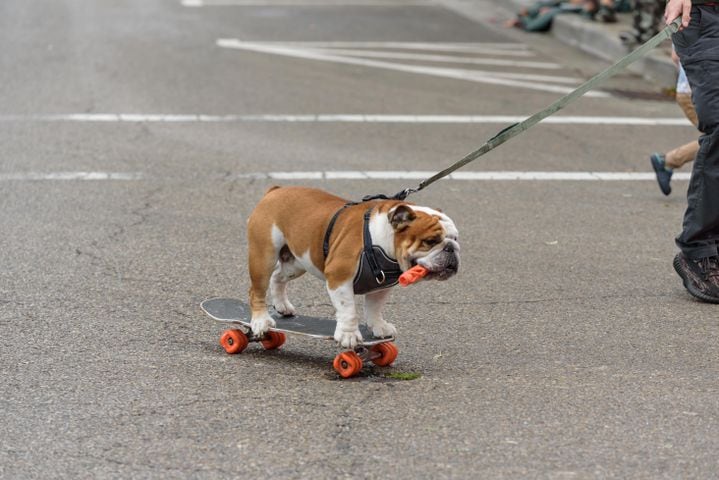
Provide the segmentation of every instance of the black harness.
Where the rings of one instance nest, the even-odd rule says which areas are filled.
[[[397,261],[389,256],[382,247],[372,244],[369,223],[373,207],[369,207],[364,214],[363,235],[363,248],[360,258],[359,267],[353,282],[354,293],[358,295],[367,293],[377,290],[391,287],[397,284],[402,271]],[[329,252],[329,243],[333,228],[339,216],[347,207],[360,204],[356,202],[349,202],[339,209],[333,216],[325,233],[323,245],[323,252],[326,259]],[[362,202],[378,198],[388,198],[383,196],[365,197]]]

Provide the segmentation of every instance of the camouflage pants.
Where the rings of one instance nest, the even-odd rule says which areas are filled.
[[[635,11],[633,21],[633,30],[631,33],[635,38],[636,43],[644,43],[659,32],[661,24],[663,23],[663,17],[665,6],[665,0],[635,0]]]

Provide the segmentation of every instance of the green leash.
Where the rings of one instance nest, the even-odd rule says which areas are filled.
[[[584,83],[573,91],[562,97],[543,110],[534,114],[523,121],[510,126],[501,131],[478,149],[470,153],[456,163],[421,182],[416,189],[409,188],[397,194],[392,198],[404,199],[410,194],[421,190],[497,147],[565,107],[604,81],[613,76],[637,60],[643,57],[662,42],[678,31],[681,24],[681,18],[677,18],[660,32],[635,50]]]

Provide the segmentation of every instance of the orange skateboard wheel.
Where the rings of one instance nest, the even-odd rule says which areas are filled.
[[[375,352],[380,354],[380,356],[371,360],[375,365],[380,366],[388,366],[397,358],[398,354],[398,349],[394,343],[390,342],[386,342],[375,345],[371,347],[371,351]]]
[[[220,339],[220,344],[228,354],[234,354],[242,352],[248,345],[248,338],[240,329],[230,329],[223,332],[223,333]]]
[[[333,364],[334,369],[344,378],[350,378],[357,375],[362,368],[362,361],[355,351],[348,351],[338,354],[335,358]]]
[[[286,337],[284,333],[280,332],[272,331],[268,331],[262,341],[260,342],[266,350],[270,350],[278,348],[285,343]]]

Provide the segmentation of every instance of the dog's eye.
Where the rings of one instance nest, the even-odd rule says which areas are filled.
[[[440,243],[441,239],[437,237],[426,239],[422,241],[423,245],[430,248]]]

